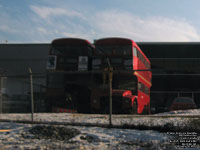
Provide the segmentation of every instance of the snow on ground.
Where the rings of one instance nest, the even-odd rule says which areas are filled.
[[[6,150],[9,149],[13,150],[36,149],[42,150],[55,149],[121,149],[142,149],[174,149],[177,147],[168,142],[175,137],[169,134],[176,134],[172,132],[165,132],[161,133],[157,131],[149,130],[121,129],[107,128],[94,127],[74,126],[66,126],[69,128],[73,128],[79,130],[80,134],[74,137],[69,140],[65,140],[45,139],[41,137],[40,139],[36,138],[33,134],[28,131],[34,127],[38,125],[25,124],[21,124],[12,122],[0,122],[0,129],[11,129],[11,132],[0,132],[0,149]],[[183,126],[187,126],[189,124],[190,118],[186,118],[176,117],[170,118],[138,117],[134,117],[130,115],[113,115],[112,123],[115,125],[145,125],[150,127],[157,126],[164,126],[169,123],[179,127]],[[37,121],[49,122],[70,123],[74,122],[81,123],[87,123],[108,124],[109,120],[108,115],[88,115],[78,114],[56,113],[40,113],[38,114],[34,114],[34,120]],[[0,114],[0,120],[4,119],[17,120],[31,120],[31,114]],[[180,114],[189,115],[200,115],[200,110],[195,109],[197,110],[179,111],[160,114],[156,114],[161,116],[169,114],[175,115]],[[198,145],[196,148],[184,148],[187,149],[200,149]],[[188,133],[182,133],[178,132],[178,134],[181,134],[181,137]],[[194,134],[190,131],[189,134]],[[183,141],[181,144],[185,144]]]
[[[166,112],[158,114],[156,115],[191,115],[195,116],[196,115],[200,115],[200,109],[190,109],[188,110],[180,110],[168,112]]]
[[[73,123],[86,123],[105,124],[109,124],[109,116],[107,115],[102,115],[94,114],[96,115],[86,114],[80,114],[60,113],[37,113],[35,114],[34,115],[34,121],[48,122],[52,122]],[[163,126],[169,123],[173,124],[175,126],[187,126],[188,122],[192,119],[188,118],[178,117],[168,118],[162,117],[164,118],[159,118],[153,117],[153,118],[146,116],[148,117],[142,117],[138,116],[134,117],[131,115],[113,115],[112,118],[112,124],[115,125],[132,125],[139,126],[137,125],[157,126]],[[0,119],[21,120],[31,120],[31,114],[0,114]],[[196,115],[200,115],[200,109],[194,109],[196,110],[178,111],[168,112],[157,114],[156,113],[157,116],[170,115],[191,115],[195,116]]]
[[[168,135],[154,131],[144,131],[125,129],[113,129],[94,127],[74,127],[68,126],[68,128],[75,128],[82,132],[81,133],[68,141],[55,140],[49,139],[35,139],[33,135],[27,132],[28,130],[35,126],[25,124],[11,123],[0,123],[0,128],[10,128],[13,130],[9,133],[0,133],[0,145],[3,149],[7,150],[8,149],[12,150],[31,149],[87,149],[85,150],[92,149],[125,149],[123,150],[130,149],[167,149],[164,147],[173,148],[168,142]],[[22,134],[25,135],[27,136],[22,136]]]

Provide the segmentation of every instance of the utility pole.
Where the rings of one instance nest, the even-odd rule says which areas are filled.
[[[32,118],[32,122],[34,119],[34,115],[33,117],[34,113],[34,102],[33,89],[32,75],[32,71],[30,67],[29,69],[30,77],[30,86],[31,100],[31,108]]]
[[[112,126],[112,78],[113,72],[112,71],[113,69],[109,66],[108,74],[109,78],[109,106],[110,104],[109,111],[110,109],[109,113],[110,111],[109,116],[109,126]]]
[[[0,113],[1,115],[3,111],[2,110],[3,96],[2,92],[3,93],[2,91],[3,87],[3,77],[2,76],[0,77],[1,83],[0,87],[1,85],[0,93],[1,91],[0,95],[1,93],[0,98]]]
[[[3,97],[6,91],[5,85],[6,81],[7,78],[3,75],[1,76],[0,77],[0,114],[4,113],[3,112],[3,101],[4,97]]]

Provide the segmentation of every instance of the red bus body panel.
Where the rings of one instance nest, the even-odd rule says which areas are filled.
[[[145,87],[149,89],[148,92],[148,94],[143,92],[139,90],[138,91],[137,95],[130,95],[123,94],[127,92],[121,93],[123,97],[123,98],[127,98],[131,99],[131,101],[130,105],[133,105],[135,99],[137,99],[138,108],[137,109],[137,113],[141,114],[142,113],[145,111],[151,112],[150,111],[150,91],[152,74],[150,70],[150,61],[148,59],[144,54],[142,51],[134,41],[130,39],[113,37],[109,38],[105,38],[97,40],[95,43],[96,46],[105,46],[103,45],[110,46],[117,44],[116,45],[124,46],[122,45],[131,45],[132,47],[132,52],[133,66],[133,70],[138,70],[133,73],[133,76],[136,76],[138,80],[138,82],[141,82]],[[148,62],[149,68],[147,68],[143,62],[137,57],[139,56],[134,56],[134,48],[136,48],[138,52],[145,60],[147,64]],[[107,55],[107,56],[112,58],[112,55]],[[149,70],[150,71],[144,71],[145,70]],[[143,71],[139,71],[139,70],[143,70]]]

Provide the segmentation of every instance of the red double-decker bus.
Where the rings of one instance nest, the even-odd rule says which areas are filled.
[[[49,111],[58,112],[90,112],[90,93],[89,86],[90,76],[84,72],[91,70],[91,56],[94,49],[94,46],[89,42],[87,40],[75,38],[59,38],[61,39],[56,39],[52,41],[50,47],[47,65],[47,102],[49,105]]]
[[[108,70],[108,68],[113,68],[112,83],[112,97],[113,101],[112,103],[113,113],[139,113],[137,114],[146,113],[150,113],[150,91],[152,74],[150,70],[150,62],[143,52],[133,40],[122,38],[105,38],[94,41],[95,49],[92,59],[92,70]],[[91,108],[92,112],[99,112],[108,113],[109,103],[108,77],[105,72],[101,73],[93,73],[93,81],[95,85],[91,92]]]

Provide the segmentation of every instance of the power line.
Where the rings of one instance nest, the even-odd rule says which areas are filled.
[[[199,72],[198,74],[183,74],[185,73],[181,74],[176,74],[178,73],[173,74],[169,74],[165,73],[167,74],[152,74],[152,76],[200,76]]]

